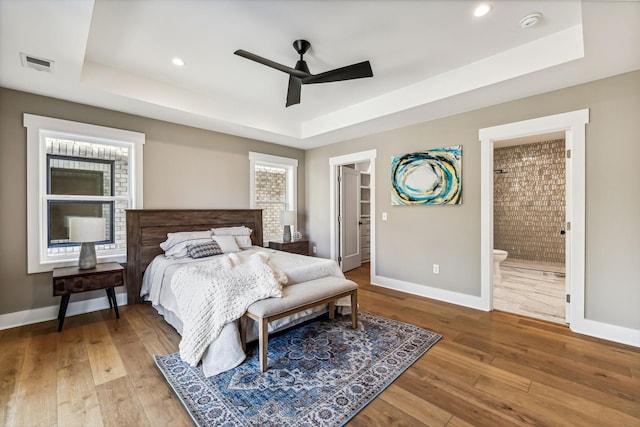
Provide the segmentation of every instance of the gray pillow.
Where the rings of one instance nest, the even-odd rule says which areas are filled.
[[[224,254],[218,243],[214,241],[210,241],[203,243],[188,245],[187,248],[187,255],[192,258],[198,258],[207,257],[215,255]]]

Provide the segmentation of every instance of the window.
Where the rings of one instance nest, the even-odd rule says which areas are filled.
[[[115,203],[119,200],[120,208],[128,206],[127,191],[119,191],[118,197],[114,197],[115,160],[110,161],[70,156],[59,156],[51,154],[47,154],[47,214],[48,219],[47,246],[50,253],[57,253],[52,248],[63,248],[79,245],[69,241],[69,234],[68,219],[73,216],[92,217],[105,217],[106,227],[105,233],[107,237],[100,245],[116,243],[114,232]],[[58,142],[58,147],[67,145],[73,153],[80,147],[108,150],[113,149],[123,152],[119,159],[121,175],[126,181],[126,172],[128,168],[128,157],[126,149],[94,144],[88,144],[75,141],[60,141],[47,137],[47,153],[53,152],[53,143]],[[120,241],[125,236],[118,236]]]
[[[283,227],[280,223],[280,212],[287,210],[296,211],[297,173],[298,160],[289,158],[249,152],[251,179],[251,208],[263,209],[263,236],[265,244],[270,240],[282,239]]]
[[[80,247],[79,243],[69,241],[69,218],[76,216],[105,218],[105,240],[95,244],[99,262],[115,261],[126,262],[126,209],[142,207],[142,145],[145,139],[144,134],[33,115],[24,114],[24,124],[27,128],[28,254],[28,273],[49,271],[54,267],[77,264]]]

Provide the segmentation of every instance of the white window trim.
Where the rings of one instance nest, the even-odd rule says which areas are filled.
[[[250,208],[256,209],[255,198],[255,169],[256,163],[259,164],[278,167],[285,167],[287,170],[287,209],[295,211],[297,216],[297,174],[298,160],[290,158],[254,152],[249,152],[250,168]],[[297,230],[297,220],[293,227],[293,231]],[[264,244],[268,244],[266,238]]]
[[[59,136],[70,137],[92,142],[104,143],[129,147],[131,156],[130,161],[134,168],[134,174],[129,182],[132,205],[130,209],[139,209],[143,207],[143,146],[145,142],[145,134],[141,133],[47,117],[24,113],[23,124],[27,129],[27,235],[28,257],[28,274],[51,271],[56,267],[77,265],[77,259],[53,260],[48,260],[46,256],[46,218],[43,202],[46,191],[46,148],[45,137]],[[98,254],[99,262],[126,262],[126,252],[106,255]]]

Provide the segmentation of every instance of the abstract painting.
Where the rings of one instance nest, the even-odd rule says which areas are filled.
[[[461,180],[462,162],[462,145],[448,147],[393,156],[391,163],[392,194],[392,205],[462,204],[462,184]]]

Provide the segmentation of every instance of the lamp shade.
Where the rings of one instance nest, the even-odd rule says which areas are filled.
[[[290,225],[295,224],[296,216],[296,212],[294,211],[281,211],[280,214],[280,224],[283,225]]]
[[[105,224],[106,226],[105,218],[101,217],[71,217],[69,220],[69,241],[74,242],[96,242],[105,240]]]

